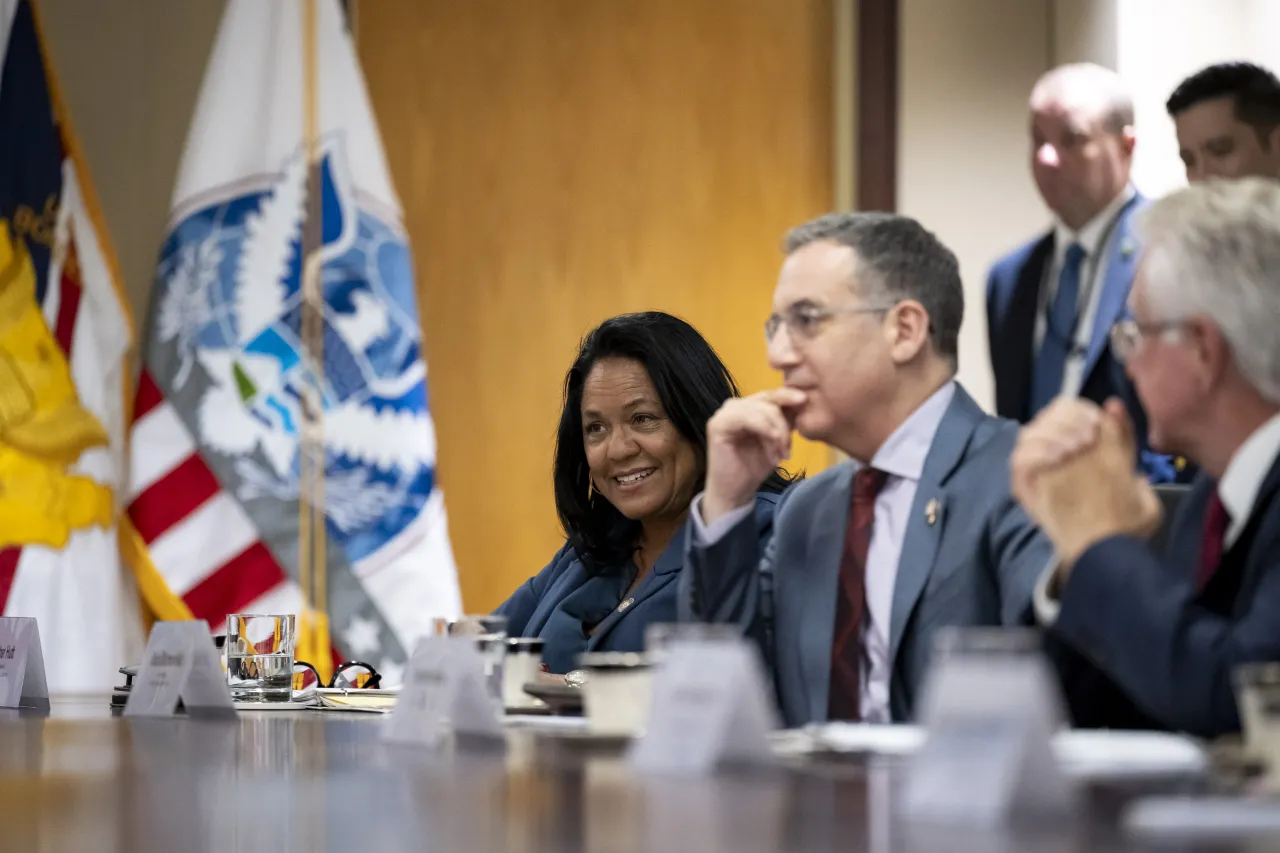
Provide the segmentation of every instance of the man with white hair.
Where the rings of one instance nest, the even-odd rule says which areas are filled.
[[[1200,183],[1157,201],[1142,213],[1138,225],[1144,249],[1129,303],[1133,316],[1115,325],[1111,339],[1149,415],[1149,440],[1160,451],[1184,454],[1203,470],[1179,511],[1163,560],[1144,541],[1160,520],[1160,504],[1147,482],[1132,471],[1133,427],[1124,407],[1112,399],[1103,408],[1082,399],[1058,399],[1021,433],[1011,461],[1014,494],[1054,544],[1058,561],[1037,592],[1037,610],[1052,638],[1083,658],[1061,663],[1073,715],[1099,725],[1154,723],[1208,737],[1240,729],[1231,676],[1246,661],[1280,661],[1280,335],[1280,183],[1253,177],[1242,181]]]
[[[1094,64],[1080,63],[1056,67],[1039,78],[1029,98],[1030,166],[1037,190],[1054,217],[1052,227],[997,262],[990,271],[987,288],[989,346],[995,382],[997,415],[1026,423],[1059,395],[1083,397],[1099,403],[1116,394],[1123,396],[1140,426],[1144,416],[1109,348],[1109,329],[1124,313],[1137,259],[1136,243],[1129,230],[1133,216],[1145,202],[1130,181],[1135,138],[1133,98],[1116,72]],[[1153,482],[1174,480],[1181,468],[1168,458],[1144,452],[1140,457]]]

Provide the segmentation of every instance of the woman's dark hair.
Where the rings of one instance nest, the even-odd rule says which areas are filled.
[[[642,523],[628,518],[602,497],[588,498],[590,475],[584,443],[581,410],[585,380],[599,360],[611,358],[632,359],[645,367],[667,416],[678,431],[696,450],[699,474],[695,493],[703,488],[706,462],[706,423],[726,399],[740,395],[735,380],[710,345],[689,323],[663,312],[644,312],[617,316],[602,323],[583,339],[576,359],[565,377],[563,409],[557,435],[553,477],[557,511],[569,542],[591,575],[626,563],[638,546]],[[784,471],[774,471],[760,489],[780,493],[792,481]]]

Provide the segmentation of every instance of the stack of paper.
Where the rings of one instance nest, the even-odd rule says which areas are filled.
[[[1209,768],[1208,754],[1200,743],[1186,736],[1148,731],[1070,730],[1056,734],[1053,744],[1054,751],[1066,772],[1080,779],[1107,779],[1167,775],[1201,774]],[[829,723],[807,727],[802,734],[807,736],[809,752],[831,752],[888,756],[914,755],[924,743],[926,731],[919,726]],[[784,751],[796,752],[799,741],[790,737]]]

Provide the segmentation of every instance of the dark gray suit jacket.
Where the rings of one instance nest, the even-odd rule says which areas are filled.
[[[891,675],[890,705],[894,721],[912,720],[936,630],[945,626],[1030,624],[1032,592],[1038,577],[1050,563],[1053,548],[1015,502],[1010,492],[1009,460],[1018,424],[989,416],[958,386],[927,456],[910,515],[894,588],[890,633]],[[680,580],[681,619],[735,623],[759,642],[771,670],[784,720],[789,727],[825,720],[839,567],[857,462],[845,462],[789,489],[775,513],[773,537],[763,547],[750,516],[710,547],[699,545],[689,524],[688,554]]]

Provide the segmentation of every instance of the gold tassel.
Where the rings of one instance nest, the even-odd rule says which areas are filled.
[[[326,685],[333,674],[333,662],[331,654],[331,641],[327,614],[312,609],[308,609],[299,614],[296,626],[297,633],[294,659],[313,664]]]

